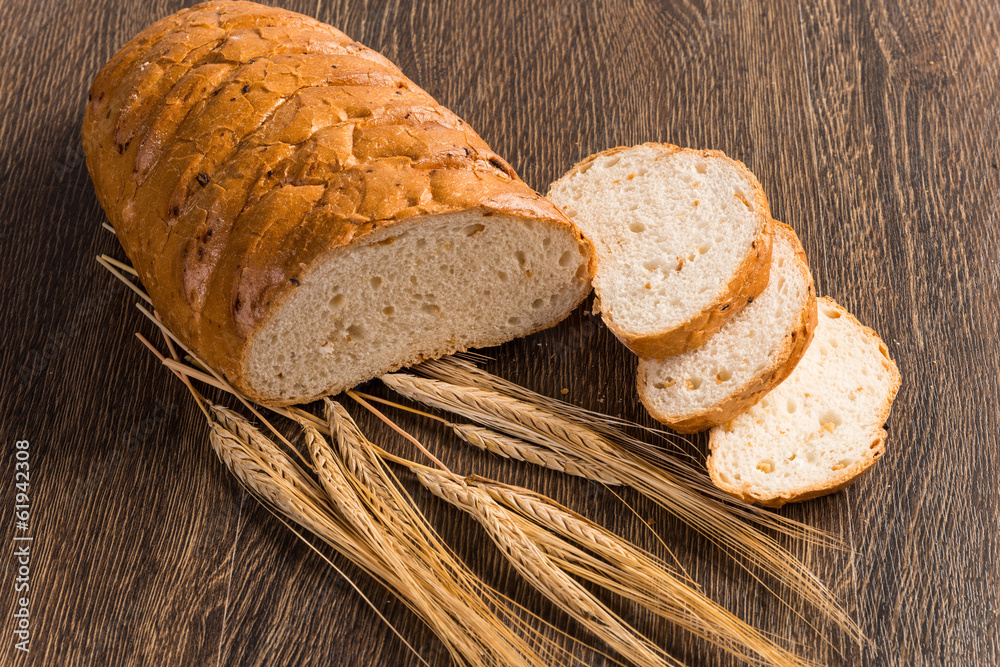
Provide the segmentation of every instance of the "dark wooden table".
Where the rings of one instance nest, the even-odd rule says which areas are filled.
[[[411,78],[470,122],[538,190],[594,150],[649,140],[720,149],[746,163],[764,184],[774,215],[796,227],[809,254],[819,293],[832,295],[884,336],[903,374],[903,386],[889,422],[888,452],[872,473],[844,493],[781,510],[785,514],[845,537],[853,554],[789,545],[833,588],[875,644],[863,649],[848,643],[799,602],[786,609],[715,549],[633,493],[623,497],[654,525],[705,589],[734,611],[827,664],[1000,665],[1000,318],[1000,187],[1000,5],[994,2],[832,2],[452,1],[286,0],[283,5],[331,23],[395,61]],[[2,394],[4,568],[0,665],[414,665],[415,659],[346,583],[239,488],[208,448],[205,423],[184,390],[134,339],[133,331],[153,335],[126,292],[93,261],[99,252],[125,258],[114,237],[100,228],[103,218],[83,163],[79,137],[83,102],[97,69],[138,30],[187,3],[171,0],[5,0],[0,6],[0,191]],[[599,410],[649,423],[633,391],[635,359],[582,309],[556,328],[492,351],[490,369],[532,388]],[[462,450],[437,430],[403,419],[455,467],[534,487],[656,551],[655,539],[619,501],[596,485]],[[432,522],[485,578],[561,626],[579,631],[514,578],[473,523],[415,489]],[[15,572],[15,441],[29,440],[31,478],[30,653],[14,650]],[[333,558],[432,664],[446,664],[434,636],[379,586],[337,556]],[[709,649],[623,605],[621,612],[691,664],[729,664]],[[372,437],[397,446],[383,428],[362,417]],[[827,646],[797,613],[834,638]]]

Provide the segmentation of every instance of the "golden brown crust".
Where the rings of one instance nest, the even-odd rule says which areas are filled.
[[[710,454],[706,463],[707,469],[713,484],[726,493],[747,502],[770,508],[779,508],[788,503],[799,502],[835,493],[848,487],[856,481],[884,454],[887,433],[881,426],[874,429],[870,435],[871,445],[864,449],[864,455],[853,464],[839,471],[837,475],[826,481],[789,492],[766,494],[755,492],[746,484],[738,486],[724,482],[714,464],[714,457]],[[887,347],[875,331],[863,325],[850,313],[830,297],[820,297],[817,305],[834,309],[851,320],[861,329],[865,336],[873,340],[887,360],[886,368],[891,372],[891,386],[883,403],[878,407],[876,423],[883,425],[888,419],[894,399],[901,385],[901,376],[894,361],[889,357]],[[710,448],[714,453],[715,445],[714,439],[709,439]]]
[[[573,225],[556,207],[530,189],[471,128],[403,75],[390,61],[331,27],[303,15],[246,2],[207,2],[171,15],[143,31],[111,59],[94,81],[84,117],[83,140],[88,166],[98,197],[161,317],[180,338],[241,390],[250,392],[243,375],[249,340],[308,269],[325,254],[365,242],[367,235],[410,217],[472,209],[532,218],[576,231]],[[590,244],[580,236],[581,247],[592,256]]]
[[[657,411],[654,400],[646,394],[648,384],[641,364],[637,379],[638,393],[647,410],[656,420],[681,433],[694,433],[730,421],[753,406],[767,393],[787,378],[804,355],[812,339],[817,320],[817,303],[814,285],[805,252],[797,235],[792,228],[778,221],[774,221],[775,234],[785,237],[793,247],[799,269],[808,279],[808,296],[791,331],[784,336],[778,351],[767,368],[728,398],[724,403],[715,406],[707,412],[689,416],[667,414]]]
[[[602,311],[602,319],[616,337],[640,357],[648,359],[663,359],[700,346],[766,288],[769,277],[773,229],[768,202],[765,194],[757,179],[743,163],[728,157],[722,151],[683,148],[670,144],[650,142],[640,145],[662,151],[667,156],[682,152],[707,158],[728,160],[754,185],[754,208],[761,212],[759,230],[740,266],[719,296],[700,312],[677,326],[648,334],[638,334],[625,328],[613,320],[613,312]],[[550,191],[563,181],[584,170],[597,159],[633,149],[638,146],[620,146],[593,154],[580,161],[550,187]]]

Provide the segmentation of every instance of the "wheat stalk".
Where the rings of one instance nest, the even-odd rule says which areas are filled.
[[[510,563],[529,583],[556,605],[618,652],[622,656],[637,665],[682,665],[628,625],[575,580],[556,565],[522,529],[516,515],[505,509],[480,488],[468,485],[439,472],[426,469],[414,469],[415,474],[422,484],[435,495],[469,514],[477,520]]]
[[[523,640],[508,629],[508,625],[515,627],[535,645],[540,645],[540,652],[551,661],[561,662],[570,656],[504,606],[495,591],[487,587],[447,548],[414,505],[411,499],[400,490],[381,458],[383,452],[370,442],[340,403],[325,398],[325,410],[330,431],[337,444],[345,475],[357,489],[368,510],[403,555],[398,567],[409,568],[412,577],[428,589],[431,599],[440,591],[457,591],[460,603],[440,604],[447,611],[451,622],[475,640],[482,662],[489,662],[491,655],[501,652],[497,649],[511,646],[525,664],[539,664],[539,658]],[[313,436],[314,448],[321,450],[324,442],[317,438]],[[320,455],[328,459],[334,453],[330,451]],[[508,657],[497,664],[509,664]]]
[[[221,459],[252,492],[350,558],[390,588],[436,632],[457,664],[542,667],[550,663],[542,655],[565,662],[567,652],[536,632],[527,634],[543,649],[540,656],[479,597],[487,589],[463,566],[453,562],[439,563],[441,552],[409,532],[402,540],[398,530],[390,530],[380,519],[390,516],[390,523],[402,514],[397,510],[377,516],[369,512],[359,491],[367,488],[362,482],[345,474],[346,465],[338,465],[332,450],[315,427],[302,419],[306,440],[326,493],[271,441],[238,414],[216,405],[211,411],[218,420],[212,424],[211,443]]]
[[[530,403],[481,387],[456,386],[436,379],[394,373],[380,377],[384,384],[403,396],[430,406],[445,410],[545,448],[560,457],[570,456],[586,462],[590,471],[599,471],[600,477],[620,480],[654,501],[724,549],[740,558],[751,566],[758,567],[800,594],[852,636],[859,639],[862,635],[858,627],[829,591],[806,566],[784,549],[772,538],[742,522],[719,500],[703,495],[689,485],[686,479],[649,462],[582,425]]]
[[[608,471],[591,465],[586,461],[569,455],[560,455],[541,447],[535,446],[520,439],[511,437],[486,428],[468,424],[449,424],[450,428],[464,441],[482,450],[486,450],[499,456],[529,463],[614,486],[621,485],[621,481],[608,474]]]
[[[458,385],[493,390],[534,405],[582,424],[611,440],[630,447],[670,464],[676,460],[674,456],[664,453],[661,446],[655,446],[627,434],[621,429],[631,428],[646,432],[671,448],[675,454],[696,463],[696,458],[691,450],[693,443],[689,438],[658,428],[654,428],[584,408],[574,404],[534,392],[522,386],[488,372],[477,366],[474,361],[484,361],[489,358],[469,353],[461,353],[456,355],[425,361],[409,370],[416,374]]]
[[[399,373],[394,373],[381,376],[382,382],[398,393],[431,406],[452,412],[512,435],[573,456],[584,450],[600,455],[615,456],[615,452],[604,439],[594,432],[552,413],[527,403],[513,399],[493,391],[470,387],[460,387],[445,382]]]
[[[751,662],[761,659],[770,664],[800,667],[809,664],[765,638],[762,634],[715,603],[688,581],[683,580],[667,563],[625,541],[603,528],[548,498],[527,490],[476,477],[466,482],[484,490],[498,503],[516,512],[531,523],[521,529],[567,572],[635,602],[664,619],[673,623],[722,648],[738,658]]]

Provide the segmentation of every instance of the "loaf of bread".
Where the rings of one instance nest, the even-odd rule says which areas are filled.
[[[591,245],[558,209],[530,189],[470,127],[404,76],[391,62],[331,27],[299,14],[245,2],[206,2],[155,23],[127,44],[100,72],[92,87],[83,122],[84,150],[97,195],[162,319],[186,344],[248,396],[264,404],[283,405],[317,399],[399,367],[468,348],[492,345],[553,325],[567,315],[589,292],[594,260]]]
[[[771,507],[833,493],[851,484],[884,453],[887,434],[883,427],[900,384],[900,374],[883,341],[872,330],[864,326],[834,300],[826,297],[818,299],[818,321],[810,347],[789,377],[754,406],[731,421],[710,431],[708,469],[714,484],[726,492],[747,501]]]
[[[662,360],[640,360],[637,373],[637,385],[640,399],[654,418],[680,432],[694,432],[727,422],[751,407],[764,395],[785,380],[805,353],[812,338],[817,316],[816,298],[811,274],[804,251],[796,234],[789,226],[776,221],[768,287],[752,302],[700,347]]]
[[[759,182],[745,166],[717,151],[683,149],[669,144],[645,144],[628,148],[614,148],[585,158],[550,187],[548,198],[561,208],[596,246],[598,268],[593,282],[604,322],[620,340],[642,358],[659,360],[700,346],[766,288],[771,258],[772,224],[768,203]]]

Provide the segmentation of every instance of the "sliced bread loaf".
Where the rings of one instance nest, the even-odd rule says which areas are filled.
[[[589,294],[593,248],[557,208],[534,192],[467,124],[408,79],[394,64],[332,27],[300,14],[248,2],[205,2],[158,21],[126,45],[97,75],[86,107],[82,140],[95,190],[156,310],[181,341],[246,395],[266,406],[308,402],[397,368],[464,349],[498,344],[557,323]]]
[[[853,482],[883,454],[887,432],[882,428],[900,384],[900,375],[885,346],[874,331],[861,325],[853,316],[829,297],[818,301],[818,321],[811,346],[789,377],[756,405],[724,426],[715,427],[710,433],[710,454],[707,464],[712,481],[726,493],[770,508],[839,491]]]
[[[653,417],[675,430],[688,433],[703,430],[729,421],[755,404],[760,398],[787,378],[808,348],[817,318],[816,298],[812,278],[801,244],[793,229],[776,221],[772,251],[769,285],[761,294],[700,347],[662,360],[641,360],[638,367],[637,384],[640,398]]]
[[[604,321],[614,334],[642,358],[660,359],[700,346],[767,286],[773,228],[766,198],[758,180],[740,163],[719,152],[684,149],[666,144],[646,144],[629,148],[615,148],[586,158],[550,187],[548,197],[568,215],[595,246],[598,267],[594,283]]]

